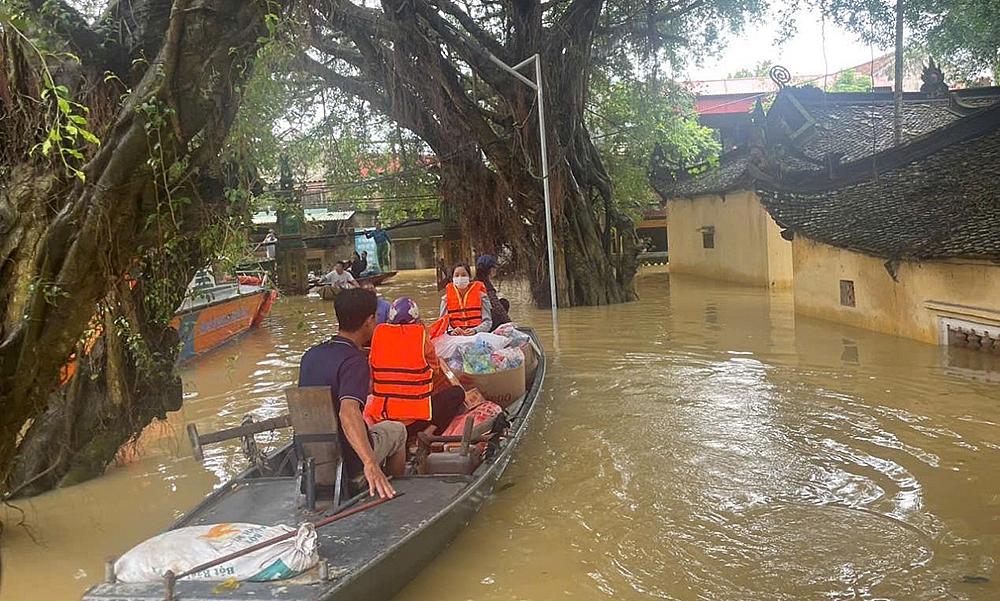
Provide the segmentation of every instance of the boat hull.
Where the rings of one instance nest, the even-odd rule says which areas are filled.
[[[242,582],[238,588],[221,590],[214,582],[177,582],[177,597],[186,601],[214,600],[243,601],[277,597],[292,601],[388,601],[422,571],[464,529],[491,496],[513,456],[513,451],[525,434],[545,377],[545,358],[542,354],[529,391],[508,408],[512,425],[497,454],[483,463],[471,476],[405,476],[394,479],[395,488],[404,494],[397,499],[317,530],[320,556],[330,564],[331,580],[318,580],[313,570],[295,579],[270,583]],[[233,522],[294,525],[315,518],[304,515],[294,468],[297,462],[292,445],[287,445],[268,459],[275,476],[263,477],[253,468],[210,494],[203,502],[172,525],[171,529],[194,525]],[[120,584],[107,583],[94,586],[84,596],[85,601],[151,601],[163,599],[163,583]],[[364,500],[364,493],[341,507],[351,507]]]
[[[182,345],[178,360],[183,363],[220,346],[243,334],[252,327],[259,324],[268,313],[277,294],[274,290],[263,289],[253,292],[177,313],[171,324],[179,333]]]

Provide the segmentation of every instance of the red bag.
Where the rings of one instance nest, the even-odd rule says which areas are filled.
[[[461,414],[455,417],[441,436],[462,436],[464,432],[464,425],[467,417],[471,415],[474,419],[474,427],[489,420],[502,412],[502,408],[498,405],[489,401],[484,401],[471,410]]]

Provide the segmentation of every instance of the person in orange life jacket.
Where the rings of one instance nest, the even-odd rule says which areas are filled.
[[[471,270],[467,264],[459,264],[454,267],[452,282],[446,286],[446,293],[442,298],[440,312],[441,317],[448,316],[448,333],[452,335],[474,335],[480,332],[490,332],[493,326],[491,307],[487,291],[482,282],[476,281],[471,281]]]
[[[366,407],[365,416],[372,421],[395,420],[404,422],[410,435],[414,435],[431,424],[436,425],[438,433],[445,430],[457,414],[463,411],[465,392],[447,366],[439,360],[425,328],[419,317],[419,310],[415,302],[407,297],[401,297],[392,303],[389,313],[389,321],[375,328],[369,360],[373,374],[374,389],[372,399]]]
[[[378,494],[383,497],[392,497],[396,493],[379,464],[385,462],[390,475],[401,475],[405,469],[406,428],[397,422],[376,423],[369,429],[363,415],[371,385],[371,377],[368,361],[360,349],[370,341],[375,329],[376,297],[369,291],[353,288],[341,292],[335,300],[335,310],[339,324],[339,331],[333,338],[311,348],[303,355],[300,366],[299,386],[328,386],[331,390],[333,402],[339,418],[339,436],[348,475],[354,478],[362,473],[369,486],[370,494]]]

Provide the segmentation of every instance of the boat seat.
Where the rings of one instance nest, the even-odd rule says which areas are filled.
[[[313,458],[315,465],[315,484],[313,492],[319,499],[332,500],[334,507],[340,506],[345,475],[339,438],[339,425],[329,386],[292,388],[286,389],[286,399],[293,432],[293,443],[299,460]],[[303,477],[301,491],[308,496],[307,485],[307,478]]]

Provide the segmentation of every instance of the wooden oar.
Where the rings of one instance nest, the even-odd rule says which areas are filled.
[[[164,575],[167,591],[166,600],[173,600],[173,588],[176,581],[196,573],[215,567],[269,546],[296,536],[298,530],[296,529],[224,556],[194,567],[177,575],[170,570]],[[312,523],[313,529],[318,529],[324,526],[367,510],[404,495],[403,491],[398,493],[393,497],[384,497],[338,513]]]
[[[291,420],[289,415],[285,415],[249,424],[200,435],[199,435],[196,424],[192,423],[187,425],[187,430],[195,459],[200,461],[204,460],[203,445],[211,444],[244,436],[291,426]]]

